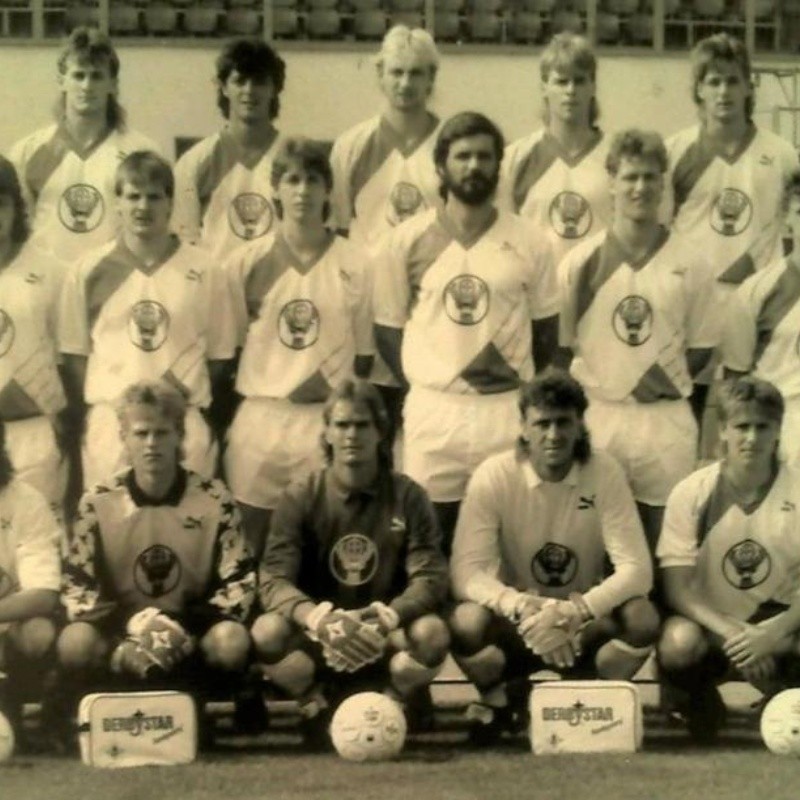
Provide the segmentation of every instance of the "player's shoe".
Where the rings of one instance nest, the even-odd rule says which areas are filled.
[[[684,719],[691,738],[699,744],[710,744],[717,740],[719,732],[723,726],[727,715],[727,710],[718,688],[712,684],[708,684],[690,695],[688,702],[681,710]]]
[[[318,700],[314,699],[299,706],[300,715],[299,728],[301,734],[302,746],[305,751],[312,753],[331,752],[333,748],[329,730],[332,717],[331,707],[321,704]]]
[[[249,736],[255,736],[265,733],[269,726],[269,713],[260,687],[248,685],[239,690],[234,697],[233,726],[236,733]]]
[[[504,733],[514,731],[514,716],[511,706],[497,707],[479,702],[472,702],[467,708],[465,715],[468,722],[468,741],[470,745],[477,747],[484,747],[496,744],[500,741]]]

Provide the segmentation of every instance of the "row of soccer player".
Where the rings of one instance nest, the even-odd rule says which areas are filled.
[[[0,706],[22,736],[21,705],[32,685],[49,669],[42,706],[43,730],[60,744],[75,747],[74,714],[79,696],[98,689],[171,688],[192,692],[198,702],[238,688],[235,720],[242,731],[262,731],[269,722],[259,685],[245,690],[252,654],[273,685],[298,703],[303,740],[314,749],[327,747],[329,716],[345,695],[366,689],[385,691],[405,707],[412,729],[424,722],[424,694],[450,652],[480,695],[467,710],[470,742],[486,745],[525,727],[527,675],[546,667],[577,678],[631,679],[658,643],[659,676],[671,689],[695,739],[712,739],[725,717],[717,683],[735,676],[769,694],[799,682],[800,473],[776,458],[784,402],[775,386],[747,375],[723,386],[719,401],[724,458],[682,480],[670,496],[658,550],[666,602],[664,623],[648,598],[654,575],[642,525],[623,471],[613,458],[592,448],[584,422],[588,402],[581,385],[565,372],[549,370],[518,390],[517,445],[482,462],[471,479],[459,518],[449,570],[435,513],[422,487],[392,468],[389,418],[377,389],[365,380],[346,379],[325,403],[322,445],[326,465],[292,484],[280,497],[258,574],[239,523],[236,505],[224,484],[179,466],[187,419],[186,399],[166,382],[141,382],[126,389],[118,407],[119,431],[131,468],[88,490],[58,554],[59,528],[40,494],[15,477],[5,449],[0,446],[0,577],[0,666],[9,676],[0,687]]]

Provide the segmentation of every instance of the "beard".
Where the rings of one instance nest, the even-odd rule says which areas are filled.
[[[491,199],[497,187],[499,179],[499,171],[488,177],[480,173],[471,175],[460,181],[454,180],[450,174],[446,173],[443,177],[443,189],[468,206],[481,206]]]

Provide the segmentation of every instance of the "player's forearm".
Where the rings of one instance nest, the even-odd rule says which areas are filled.
[[[614,572],[599,584],[588,591],[583,596],[588,606],[596,618],[607,616],[613,610],[634,597],[646,597],[652,588],[652,570],[648,556],[646,560],[628,562],[614,567]]]
[[[29,589],[19,591],[0,599],[0,623],[18,622],[42,616],[49,616],[54,613],[58,603],[58,593],[52,590],[44,589]]]
[[[403,370],[401,356],[403,337],[403,330],[386,326],[376,324],[374,327],[376,345],[379,353],[391,370],[397,379],[405,386],[406,382]]]
[[[701,599],[690,582],[687,571],[691,573],[691,568],[666,568],[664,572],[664,586],[668,604],[673,611],[695,622],[702,627],[715,634],[724,641],[736,631],[739,627],[731,617],[719,612]]]
[[[441,557],[437,559],[432,558],[428,566],[417,570],[410,579],[407,588],[391,602],[390,605],[397,613],[403,625],[417,618],[440,608],[446,597],[448,588],[447,569],[444,559]]]

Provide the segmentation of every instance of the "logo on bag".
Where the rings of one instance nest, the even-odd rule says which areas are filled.
[[[569,706],[546,706],[541,709],[543,721],[552,722],[564,722],[571,727],[576,727],[584,723],[596,722],[613,723],[615,719],[614,709],[609,706],[586,706],[579,700]]]
[[[554,587],[563,587],[572,582],[578,570],[578,558],[572,550],[558,543],[548,542],[533,556],[531,563],[531,571],[538,584]]]
[[[360,586],[370,581],[375,575],[378,565],[378,553],[374,542],[363,534],[354,533],[345,535],[337,541],[330,554],[329,563],[332,574],[341,583],[347,586]]]
[[[102,729],[104,733],[127,733],[133,737],[137,737],[144,733],[153,732],[179,732],[181,728],[176,729],[173,715],[146,715],[142,710],[138,710],[132,714],[124,717],[102,717]]]
[[[759,585],[767,579],[771,571],[771,558],[766,549],[759,543],[751,539],[746,539],[732,546],[723,558],[723,573],[727,581],[736,588],[746,590]]]
[[[145,549],[137,558],[134,567],[134,580],[137,587],[142,593],[150,597],[157,598],[169,593],[177,587],[181,574],[181,566],[179,558],[173,550],[166,546],[158,544]]]

